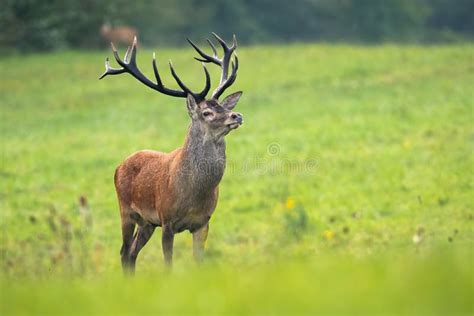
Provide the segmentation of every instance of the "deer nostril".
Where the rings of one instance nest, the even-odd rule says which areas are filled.
[[[237,119],[239,117],[236,113],[232,113],[231,116],[232,119]]]

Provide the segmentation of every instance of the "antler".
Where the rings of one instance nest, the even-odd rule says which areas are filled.
[[[162,82],[157,68],[155,53],[153,53],[153,68],[156,80],[156,83],[147,78],[138,68],[136,63],[137,39],[135,36],[132,46],[127,48],[125,55],[124,60],[120,59],[118,52],[113,43],[111,43],[112,50],[116,61],[123,68],[111,68],[109,62],[109,58],[106,58],[105,63],[106,72],[98,78],[101,79],[109,75],[115,75],[127,72],[130,74],[142,83],[151,88],[164,94],[176,97],[186,97],[190,93],[198,102],[204,100],[210,89],[210,76],[203,62],[203,67],[206,78],[205,88],[199,93],[192,92],[180,79],[176,73],[170,60],[169,64],[172,75],[182,90],[176,90],[165,87]]]
[[[223,39],[213,32],[212,34],[222,46],[224,54],[222,58],[219,58],[217,54],[216,48],[211,40],[207,39],[207,41],[211,47],[213,54],[212,56],[205,53],[196,45],[189,39],[187,39],[188,41],[198,53],[202,58],[194,58],[197,60],[206,63],[213,63],[220,66],[222,69],[221,77],[219,86],[215,89],[212,95],[212,99],[218,99],[227,88],[232,85],[236,78],[238,67],[238,60],[237,55],[234,54],[234,60],[232,63],[232,71],[230,77],[228,74],[229,63],[231,59],[233,53],[237,47],[237,43],[235,35],[233,35],[233,43],[231,47],[228,46]]]

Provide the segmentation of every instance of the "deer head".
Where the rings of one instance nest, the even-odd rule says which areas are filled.
[[[102,36],[106,36],[110,33],[112,29],[110,24],[109,23],[106,23],[102,24],[102,25],[100,29],[100,33]]]
[[[165,87],[159,74],[155,53],[154,52],[152,62],[156,83],[146,77],[138,68],[136,63],[137,45],[137,41],[136,36],[131,47],[128,47],[123,60],[119,57],[116,47],[111,43],[113,53],[117,63],[123,68],[110,68],[109,59],[106,57],[105,66],[106,70],[99,80],[108,75],[116,75],[124,73],[129,73],[136,79],[145,85],[159,92],[169,96],[186,98],[188,113],[194,124],[197,124],[206,135],[213,138],[218,139],[226,135],[232,130],[238,128],[243,122],[242,114],[232,111],[243,92],[239,91],[228,96],[221,102],[218,100],[225,90],[233,84],[236,78],[238,67],[238,57],[234,54],[232,63],[231,61],[233,53],[237,47],[237,43],[235,35],[233,37],[233,44],[229,47],[224,40],[214,33],[212,33],[222,47],[223,51],[223,57],[219,58],[215,47],[211,40],[207,40],[210,45],[213,52],[212,56],[205,53],[188,38],[188,41],[201,57],[195,59],[203,63],[203,67],[205,75],[205,86],[202,91],[197,93],[190,90],[177,75],[171,61],[169,63],[171,73],[181,90],[172,89]],[[209,74],[204,63],[212,63],[218,65],[221,69],[221,75],[220,82],[216,89],[214,90],[210,99],[205,99],[211,87]],[[229,64],[231,64],[231,72],[229,76]]]

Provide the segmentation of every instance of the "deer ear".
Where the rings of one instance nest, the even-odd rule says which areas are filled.
[[[222,101],[221,106],[229,110],[232,110],[236,105],[240,98],[242,94],[242,91],[238,91],[229,95]]]
[[[197,104],[195,98],[190,94],[188,94],[187,97],[187,106],[190,117],[191,116],[195,113],[197,108]]]

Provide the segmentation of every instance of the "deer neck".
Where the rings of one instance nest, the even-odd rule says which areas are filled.
[[[219,183],[224,173],[226,156],[225,153],[225,142],[223,137],[217,139],[213,137],[197,123],[192,122],[190,126],[188,132],[183,148],[183,152],[181,162],[181,171],[182,169],[181,179],[185,184],[196,192],[205,192],[214,189]]]

